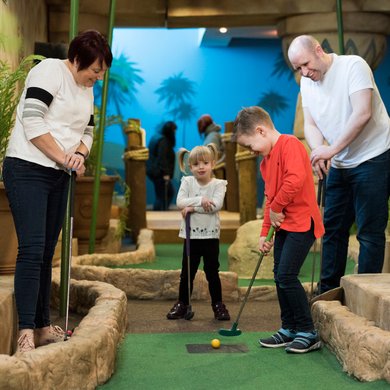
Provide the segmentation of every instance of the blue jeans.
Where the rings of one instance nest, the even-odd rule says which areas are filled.
[[[44,327],[50,325],[50,298],[52,267],[52,259],[65,214],[69,179],[69,175],[64,171],[46,167],[20,159],[7,157],[3,165],[3,179],[14,221],[18,240],[18,251],[14,281],[15,300],[19,319],[19,329],[31,329]]]
[[[388,202],[390,191],[390,149],[388,151],[353,168],[347,169],[340,169],[330,168],[326,184],[324,223],[326,232],[323,241],[323,255],[320,288],[321,293],[340,286],[340,278],[344,275],[345,271],[348,250],[349,232],[354,221],[356,221],[357,229],[357,236],[360,246],[358,262],[358,273],[380,273],[383,267],[385,244],[385,233],[388,217]]]
[[[274,243],[274,275],[279,303],[281,312],[282,328],[300,332],[309,332],[315,330],[307,297],[303,287],[298,278],[299,272],[312,245],[315,239],[314,232],[314,225],[312,221],[311,229],[306,232],[291,232],[281,229],[276,232]]]

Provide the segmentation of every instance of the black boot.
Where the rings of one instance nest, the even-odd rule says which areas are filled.
[[[187,305],[180,301],[178,301],[171,309],[168,313],[167,315],[167,319],[179,319],[184,318],[185,315],[187,311]]]
[[[217,302],[216,304],[212,304],[213,312],[214,310],[214,318],[220,321],[230,320],[230,315],[225,305],[221,302]]]

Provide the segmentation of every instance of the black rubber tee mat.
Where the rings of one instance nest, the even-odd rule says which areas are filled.
[[[218,348],[214,348],[209,344],[186,344],[187,351],[190,353],[245,353],[249,351],[248,347],[244,344],[223,344]]]

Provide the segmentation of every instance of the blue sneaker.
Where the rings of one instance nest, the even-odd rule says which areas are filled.
[[[284,347],[291,343],[294,339],[296,334],[293,332],[289,330],[281,328],[282,329],[279,329],[277,333],[266,339],[259,339],[258,343],[259,342],[261,346],[268,348],[275,348]]]
[[[321,342],[316,331],[312,332],[300,332],[296,333],[296,337],[294,339],[285,349],[286,352],[291,353],[305,353],[311,351],[317,350],[321,348]]]

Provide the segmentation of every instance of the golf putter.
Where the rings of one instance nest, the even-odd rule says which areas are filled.
[[[70,293],[70,277],[71,271],[72,249],[73,226],[74,212],[74,203],[75,187],[76,173],[73,171],[70,172],[69,195],[69,214],[66,216],[69,220],[69,240],[68,238],[69,246],[69,257],[67,275],[67,287],[66,302],[65,325],[65,334],[64,339],[65,341],[71,336],[72,332],[68,329],[69,323],[69,307],[70,299],[69,301]]]
[[[320,294],[314,297],[310,301],[311,305],[319,300],[336,300],[343,301],[343,290],[342,286],[337,288],[333,289]],[[322,219],[323,217],[326,194],[326,179],[324,175],[322,192],[321,211]],[[318,291],[321,292],[321,280],[322,268],[322,264],[323,258],[322,260],[323,242],[323,237],[321,237],[320,248],[320,279],[318,285]]]
[[[259,252],[259,259],[246,292],[245,296],[236,319],[231,328],[232,329],[221,329],[217,332],[223,336],[238,336],[243,332],[238,328],[238,324],[241,314],[246,303],[253,284],[264,256],[264,252]],[[272,225],[264,242],[271,241],[275,229]]]
[[[322,220],[324,220],[325,198],[326,200],[326,177],[324,173],[323,175],[322,194],[321,204],[321,208],[320,206]],[[321,284],[322,266],[323,258],[322,254],[323,250],[323,237],[321,237],[320,244],[320,280],[318,284],[318,291],[321,291]]]
[[[312,266],[311,284],[310,293],[310,299],[314,298],[313,297],[314,291],[314,281],[316,265],[317,257],[318,246],[318,242],[317,237],[314,242],[314,256]],[[323,206],[322,201],[323,197],[322,193],[323,185],[323,180],[325,179],[319,179],[318,185],[317,198],[317,204],[321,211],[321,217],[322,215]],[[321,252],[322,247],[322,237],[321,239],[320,252]],[[322,258],[322,253],[319,254]]]
[[[195,313],[192,311],[191,298],[191,290],[190,269],[190,232],[191,234],[190,225],[190,221],[191,213],[187,213],[185,219],[186,237],[185,241],[186,245],[187,267],[188,292],[188,302],[187,311],[185,315],[184,314],[184,319],[189,320],[193,318]]]

